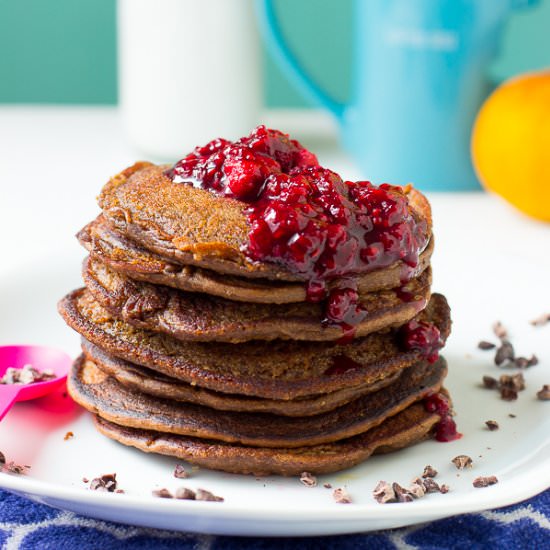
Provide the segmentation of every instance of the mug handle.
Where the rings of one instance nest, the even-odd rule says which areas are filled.
[[[305,97],[325,107],[339,119],[343,116],[346,106],[334,100],[309,76],[284,39],[275,11],[273,0],[256,0],[257,15],[261,30],[270,51],[274,56],[278,63]]]

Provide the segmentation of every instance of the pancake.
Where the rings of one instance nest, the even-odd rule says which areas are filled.
[[[109,269],[101,262],[88,257],[83,264],[83,276],[85,284],[96,300],[116,317],[136,327],[166,333],[180,340],[195,341],[245,342],[256,339],[264,340],[285,339],[317,341],[337,340],[343,337],[342,327],[323,324],[324,304],[307,302],[294,304],[258,304],[237,302],[195,293],[187,293],[171,288],[133,280]],[[355,327],[355,337],[361,337],[386,328],[402,325],[411,319],[426,306],[430,296],[431,270],[429,267],[418,277],[399,289],[381,291],[360,297],[360,303],[367,313],[365,319]]]
[[[200,292],[236,301],[260,303],[285,303],[302,302],[306,300],[305,284],[240,277],[217,273],[211,270],[177,263],[166,259],[141,247],[108,225],[103,216],[99,216],[80,231],[77,236],[80,242],[88,251],[92,259],[102,261],[112,270],[137,280],[164,285],[190,292]],[[374,271],[357,277],[359,295],[376,291],[398,287],[402,284],[403,273],[407,272],[408,278],[415,278],[428,267],[433,250],[433,236],[427,247],[420,256],[418,264],[415,269],[405,271],[405,267],[402,262],[397,262],[388,268]]]
[[[85,357],[107,374],[129,389],[162,398],[198,404],[224,411],[240,411],[269,413],[292,417],[315,415],[332,410],[353,400],[362,395],[376,391],[396,381],[401,374],[399,370],[371,384],[367,383],[312,397],[289,400],[273,400],[216,392],[183,382],[177,380],[107,354],[102,349],[83,339],[82,346]]]
[[[359,385],[372,384],[421,360],[419,351],[404,351],[401,347],[399,331],[390,330],[373,334],[344,346],[329,343],[282,341],[242,343],[236,348],[233,344],[178,341],[166,335],[139,329],[115,318],[97,303],[86,289],[77,289],[60,301],[59,310],[67,324],[89,341],[115,356],[185,382],[220,392],[286,400],[332,392]],[[434,294],[426,308],[417,319],[432,322],[439,328],[443,341],[447,338],[451,325],[449,308],[443,295]]]
[[[445,359],[437,355],[451,331],[450,311],[444,296],[431,294],[433,241],[431,209],[427,199],[415,188],[345,181],[336,173],[319,165],[316,156],[281,132],[260,126],[236,142],[218,139],[197,148],[171,167],[139,162],[110,179],[97,197],[102,213],[76,235],[89,254],[82,267],[85,288],[74,290],[59,302],[59,311],[68,325],[82,336],[82,355],[75,360],[66,382],[71,398],[92,413],[98,430],[112,439],[144,451],[173,456],[204,467],[236,473],[297,475],[305,471],[320,475],[356,465],[374,453],[388,452],[431,437],[448,440],[459,437],[442,386],[448,369]]]
[[[435,413],[427,412],[421,403],[417,403],[385,421],[380,425],[360,435],[333,443],[309,447],[287,448],[272,448],[250,447],[200,439],[120,426],[97,416],[94,419],[98,430],[104,435],[125,445],[134,447],[142,451],[170,456],[206,468],[240,474],[296,476],[305,471],[318,475],[339,471],[359,464],[375,453],[385,453],[401,449],[431,437],[434,427],[441,418]]]
[[[447,371],[444,359],[440,357],[435,363],[421,362],[407,369],[394,384],[376,392],[359,398],[332,411],[311,417],[291,418],[262,413],[224,412],[198,405],[157,398],[130,390],[96,367],[94,363],[80,356],[69,373],[67,388],[72,398],[83,407],[107,420],[123,426],[253,446],[290,448],[323,444],[354,436],[366,432],[420,399],[439,391]]]
[[[284,281],[305,281],[305,275],[294,274],[277,265],[250,261],[243,252],[249,240],[249,228],[245,210],[248,204],[226,197],[222,197],[187,184],[174,183],[163,173],[169,166],[158,166],[145,162],[139,162],[113,177],[102,189],[98,201],[105,217],[111,225],[146,249],[182,264],[206,268],[219,273]],[[417,219],[426,221],[426,243],[431,233],[431,211],[427,199],[418,191],[412,188],[407,190],[410,210]]]

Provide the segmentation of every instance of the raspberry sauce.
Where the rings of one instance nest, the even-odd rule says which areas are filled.
[[[441,418],[435,427],[435,440],[442,442],[447,442],[459,439],[463,436],[457,431],[456,424],[452,418],[447,398],[440,393],[435,393],[424,398],[423,403],[426,411],[438,414]]]
[[[419,351],[424,358],[430,363],[434,363],[439,358],[439,351],[444,345],[439,329],[433,324],[428,322],[412,320],[400,328],[400,336],[403,347],[407,350]]]
[[[249,135],[235,142],[219,139],[197,148],[165,173],[176,183],[185,183],[245,202],[250,229],[249,240],[243,251],[250,260],[275,264],[301,277],[306,282],[307,300],[313,302],[326,301],[324,325],[342,327],[344,341],[352,340],[356,326],[368,315],[360,303],[357,288],[357,276],[402,261],[411,275],[418,262],[418,256],[428,242],[426,222],[415,218],[409,209],[407,196],[401,188],[385,184],[376,187],[367,181],[346,182],[336,173],[320,166],[315,155],[280,131],[260,126]]]

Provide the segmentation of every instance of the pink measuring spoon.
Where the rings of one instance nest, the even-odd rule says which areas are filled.
[[[15,345],[11,346],[0,346],[0,379],[9,367],[18,368],[29,365],[42,372],[49,370],[53,372],[56,377],[50,380],[26,384],[0,384],[0,421],[4,417],[16,401],[24,401],[41,397],[55,390],[64,384],[70,367],[73,361],[69,355],[58,349],[45,346],[32,346]]]

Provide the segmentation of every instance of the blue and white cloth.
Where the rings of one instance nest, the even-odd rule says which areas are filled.
[[[370,549],[377,550],[434,550],[445,549],[470,550],[483,549],[514,550],[550,550],[550,490],[522,503],[497,510],[459,516],[405,528],[362,534],[326,537],[302,538],[245,538],[189,534],[128,526],[86,518],[75,514],[50,508],[0,490],[0,547],[4,550],[34,549],[43,550],[87,549],[124,549],[241,550],[315,550],[327,548],[342,550]]]

